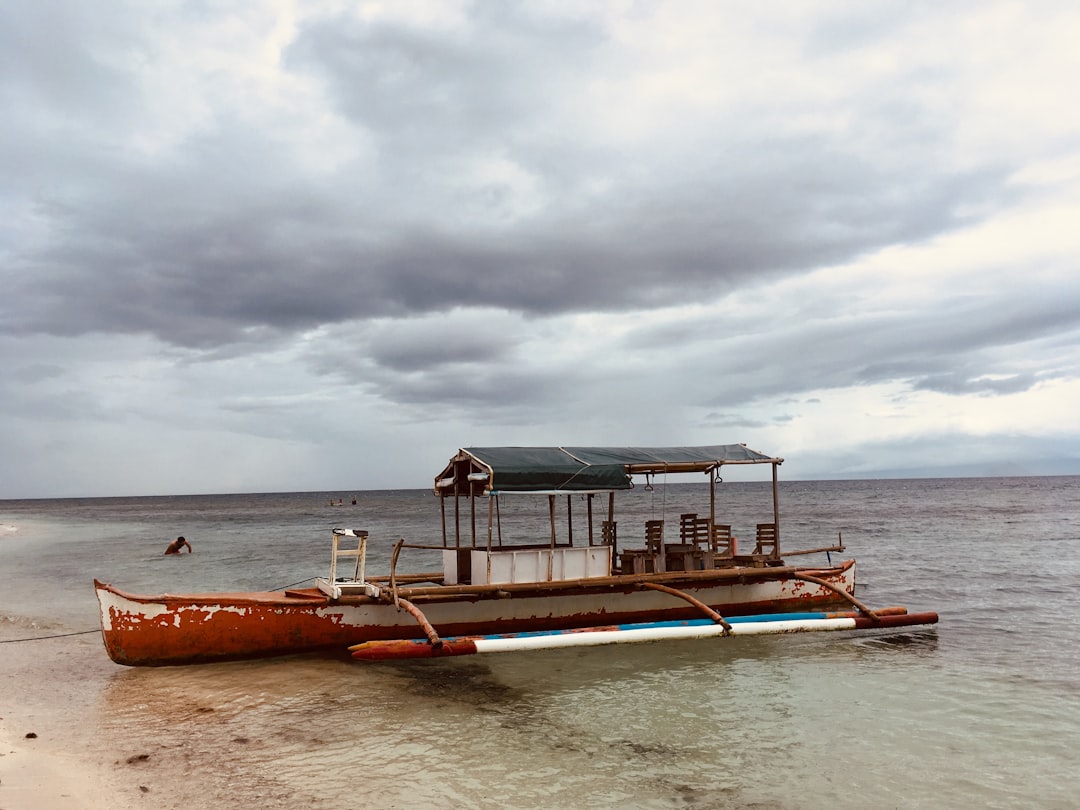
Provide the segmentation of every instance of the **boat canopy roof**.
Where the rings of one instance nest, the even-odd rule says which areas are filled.
[[[436,492],[443,494],[490,494],[498,492],[606,491],[631,489],[633,474],[644,474],[709,472],[724,464],[782,463],[783,459],[766,455],[740,444],[691,447],[478,447],[460,449],[436,479]]]

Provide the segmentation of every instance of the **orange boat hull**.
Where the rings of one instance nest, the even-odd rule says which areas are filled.
[[[162,666],[333,650],[344,653],[349,646],[367,641],[424,637],[424,631],[410,614],[395,607],[392,600],[361,596],[344,596],[334,601],[316,589],[267,592],[145,596],[128,593],[95,580],[105,646],[112,661],[128,666]],[[571,588],[552,589],[540,586],[512,591],[449,589],[445,597],[428,588],[415,602],[440,635],[452,636],[539,631],[617,623],[691,619],[702,616],[698,608],[669,594],[640,588],[635,582],[607,582],[600,584],[585,583]],[[725,616],[818,609],[845,603],[841,597],[827,587],[763,569],[747,569],[741,577],[665,578],[665,584],[680,589]],[[855,578],[853,559],[837,567],[806,571],[853,594]],[[409,599],[409,589],[401,589],[400,596]]]

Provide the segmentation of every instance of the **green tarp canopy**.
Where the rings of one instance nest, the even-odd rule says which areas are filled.
[[[697,447],[490,447],[462,449],[435,481],[447,480],[461,474],[460,462],[469,461],[469,469],[488,473],[485,491],[519,492],[621,490],[632,488],[631,474],[707,472],[723,464],[781,463],[782,459],[768,456],[738,444]]]

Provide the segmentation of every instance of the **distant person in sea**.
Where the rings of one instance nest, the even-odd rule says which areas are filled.
[[[169,544],[164,553],[165,555],[180,554],[182,549],[186,547],[189,553],[193,553],[193,549],[190,543],[183,536],[179,536],[177,539]]]

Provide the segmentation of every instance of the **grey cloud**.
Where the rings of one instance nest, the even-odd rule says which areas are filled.
[[[1012,475],[1016,476],[1074,474],[1080,455],[1080,441],[1074,436],[1041,437],[1021,434],[984,436],[958,431],[913,435],[903,439],[865,444],[856,449],[832,454],[816,467],[813,458],[801,463],[800,472],[809,477],[838,479],[867,477],[888,478]]]
[[[325,77],[334,98],[348,118],[409,154],[417,147],[439,154],[462,149],[478,151],[504,145],[508,139],[529,138],[523,125],[542,117],[550,93],[557,84],[568,83],[589,64],[591,49],[602,41],[603,33],[589,21],[552,20],[531,13],[528,4],[479,4],[469,8],[468,25],[436,28],[382,22],[368,23],[344,16],[325,17],[307,24],[286,52],[286,64],[297,70],[310,70]],[[556,57],[553,42],[559,43]]]
[[[574,379],[571,375],[508,366],[479,366],[464,374],[458,369],[437,369],[421,374],[375,374],[369,384],[389,401],[413,410],[414,414],[431,416],[433,408],[446,407],[443,417],[448,418],[453,415],[491,424],[535,424],[550,417],[553,407],[565,409],[573,401]]]
[[[668,6],[552,8],[528,3],[460,4],[439,9],[451,22],[387,22],[398,8],[366,21],[307,6],[290,19],[244,8],[117,6],[94,8],[47,0],[0,5],[0,102],[9,114],[0,130],[0,347],[8,368],[0,399],[10,424],[66,422],[81,442],[81,419],[114,421],[119,435],[166,436],[186,453],[190,435],[284,437],[382,436],[382,422],[428,432],[436,407],[463,430],[532,436],[534,431],[618,443],[626,430],[659,436],[700,429],[763,431],[818,411],[807,391],[865,386],[993,397],[1077,377],[1080,292],[1067,270],[1039,262],[1071,262],[1071,242],[1051,239],[1016,267],[1001,267],[962,241],[936,238],[985,221],[990,240],[1020,232],[1019,216],[1068,210],[1071,178],[1046,180],[1071,159],[1071,122],[1040,97],[1025,101],[977,72],[982,58],[1037,81],[988,39],[985,51],[954,59],[940,48],[972,27],[963,11],[897,4],[862,9],[701,12],[722,40],[730,19],[761,41],[703,53],[705,37],[643,42],[634,16],[665,15]],[[797,277],[869,256],[884,279],[902,278],[904,266],[882,267],[889,246],[917,246],[917,261],[943,256],[940,278],[917,268],[926,289],[891,301],[857,293],[871,278],[810,284]],[[622,342],[600,357],[582,339],[567,361],[563,314],[619,314]],[[651,327],[654,309],[753,299],[758,290],[776,304]],[[984,264],[988,281],[957,294],[950,276]],[[1041,10],[1012,15],[1049,45]],[[360,402],[356,420],[335,422],[328,401]],[[274,65],[270,50],[295,18],[297,34]],[[1022,108],[1035,116],[1017,125],[994,116]],[[145,363],[118,381],[104,377],[132,363]],[[1034,69],[1069,64],[1063,50]],[[668,19],[667,36],[685,35]]]
[[[596,221],[543,223],[473,239],[405,225],[386,227],[377,237],[366,234],[361,211],[334,211],[330,198],[312,197],[308,208],[289,198],[282,202],[253,202],[255,188],[238,193],[210,182],[202,213],[193,215],[200,198],[181,187],[173,197],[167,181],[133,191],[114,208],[99,209],[100,202],[53,213],[55,229],[65,235],[59,244],[24,250],[16,265],[26,268],[14,281],[22,287],[19,310],[6,313],[14,331],[76,335],[84,331],[152,332],[166,342],[191,346],[236,340],[240,329],[262,326],[290,330],[372,316],[442,311],[455,306],[493,306],[535,314],[661,306],[684,299],[687,284],[700,295],[711,295],[748,281],[844,259],[897,240],[930,235],[927,207],[935,208],[938,227],[944,227],[966,196],[932,202],[917,195],[901,209],[884,200],[872,221],[860,211],[845,236],[813,238],[836,223],[814,219],[812,208],[785,201],[783,212],[751,205],[731,192],[691,190],[681,199],[659,193],[648,207],[598,215]],[[873,190],[860,187],[843,189],[874,209]],[[773,181],[760,176],[752,193],[765,196]],[[979,182],[967,192],[984,193]]]
[[[22,115],[9,117],[5,129],[29,120],[43,126],[39,134],[80,121],[100,124],[125,111],[134,93],[134,86],[121,64],[126,58],[138,54],[137,42],[128,23],[138,15],[102,14],[80,3],[44,0],[29,4],[6,4],[0,8],[0,88],[0,98],[21,107]]]
[[[659,359],[677,352],[698,371],[690,380],[669,380],[678,385],[685,401],[725,411],[765,398],[796,396],[817,389],[900,382],[916,390],[934,390],[956,394],[1003,395],[1027,390],[1046,379],[1069,377],[1078,373],[1071,359],[1056,348],[1063,334],[1080,330],[1080,299],[1066,289],[1023,289],[1007,290],[956,299],[943,298],[920,311],[858,314],[858,306],[836,318],[804,318],[802,313],[781,313],[764,323],[757,315],[734,309],[718,321],[714,318],[687,318],[677,324],[643,328],[630,334],[625,349]],[[1034,353],[1032,345],[1046,342],[1046,350]],[[668,373],[658,366],[655,374],[662,379]]]
[[[787,414],[772,417],[766,420],[750,418],[739,414],[733,414],[709,413],[702,420],[702,424],[710,429],[719,428],[725,429],[730,428],[740,428],[757,430],[792,421],[797,417]]]
[[[452,364],[464,364],[469,366],[484,365],[505,359],[507,350],[496,334],[450,334],[433,330],[425,334],[414,336],[403,341],[389,342],[375,342],[370,346],[369,353],[372,360],[381,366],[400,372],[421,371]]]
[[[673,324],[631,330],[617,353],[649,365],[652,385],[680,390],[686,404],[724,409],[705,420],[716,426],[752,426],[762,422],[730,410],[766,397],[798,397],[815,389],[902,382],[913,390],[933,390],[954,394],[1002,395],[1024,391],[1041,381],[1077,373],[1050,350],[1035,369],[1036,355],[1016,347],[1035,341],[1058,342],[1061,330],[1080,329],[1080,305],[1061,289],[1051,292],[1033,290],[941,299],[920,312],[857,315],[858,305],[838,319],[781,316],[764,322],[755,315],[734,310],[722,318],[686,318]],[[399,336],[391,326],[372,344],[370,355],[383,364],[379,388],[387,396],[417,400],[420,396],[462,398],[451,378],[479,364],[492,379],[505,374],[516,383],[485,403],[485,412],[491,415],[504,406],[511,414],[555,385],[561,396],[571,397],[574,390],[600,389],[611,384],[598,377],[590,364],[565,368],[559,381],[528,373],[512,351],[500,352],[487,345],[480,321],[437,330],[428,324]],[[417,384],[409,374],[440,369],[446,374],[446,382]],[[499,344],[507,349],[517,344],[513,325],[498,323]],[[628,379],[610,389],[633,395]],[[697,372],[687,377],[682,363],[691,363]],[[370,374],[370,368],[356,370],[357,381]],[[669,364],[674,355],[683,359],[678,365]],[[446,363],[457,363],[456,370],[444,368]],[[815,311],[826,304],[809,304]]]
[[[51,385],[45,390],[0,383],[0,413],[18,422],[54,424],[77,421],[89,423],[100,423],[113,421],[118,415],[107,407],[100,392],[86,386],[76,386],[65,381],[57,385]]]
[[[758,430],[769,426],[769,421],[751,418],[737,413],[718,413],[714,412],[705,415],[702,420],[702,424],[710,429],[722,429],[737,428],[751,430]]]
[[[538,123],[553,112],[568,114],[561,100],[577,92],[582,69],[610,69],[606,34],[590,22],[544,21],[526,6],[481,6],[460,29],[438,32],[330,18],[312,21],[287,51],[286,65],[322,76],[350,120],[387,138],[374,161],[349,164],[333,177],[311,176],[284,142],[223,110],[161,161],[97,148],[75,139],[69,148],[47,143],[39,166],[70,151],[85,165],[72,179],[28,194],[43,239],[15,238],[4,276],[17,295],[0,302],[0,328],[9,334],[79,335],[92,332],[152,334],[167,344],[204,349],[241,342],[253,331],[287,334],[329,324],[487,306],[535,315],[648,308],[684,301],[688,287],[703,298],[762,280],[846,260],[889,244],[929,238],[1011,199],[1004,183],[1009,167],[988,165],[958,172],[936,165],[928,151],[891,147],[917,137],[932,145],[941,135],[930,122],[879,104],[874,146],[842,136],[792,135],[760,129],[752,108],[732,110],[732,126],[663,148],[650,144],[631,154],[604,149],[587,131],[537,134]],[[444,167],[498,154],[533,173],[546,204],[521,217],[460,220],[461,211],[483,212],[490,204],[490,185],[448,187],[439,179]],[[595,177],[605,178],[605,194],[585,190]],[[554,32],[559,34],[559,58],[548,55]]]
[[[1017,374],[1001,379],[978,376],[973,377],[960,372],[953,372],[944,374],[927,376],[914,381],[913,387],[918,390],[930,390],[953,395],[969,394],[1000,395],[1022,392],[1031,388],[1038,381],[1034,375],[1026,374]]]
[[[64,370],[60,365],[49,363],[33,363],[23,366],[16,367],[10,374],[11,380],[21,383],[35,383],[60,377],[64,374]]]

